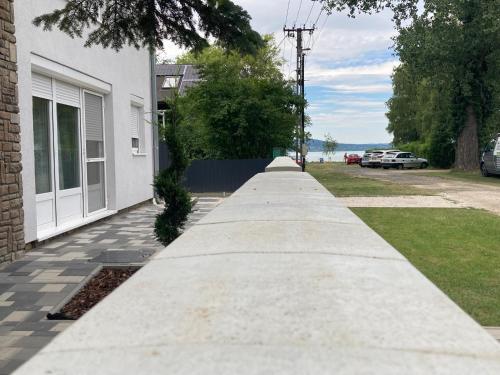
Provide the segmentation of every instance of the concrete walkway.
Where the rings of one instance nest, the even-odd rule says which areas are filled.
[[[117,264],[143,264],[154,254],[164,247],[155,240],[153,233],[154,218],[161,209],[151,204],[146,204],[130,211],[124,212],[64,236],[57,238],[38,247],[19,260],[0,269],[0,375],[9,374],[32,356],[60,332],[69,326],[72,322],[64,321],[50,321],[46,319],[47,312],[51,311],[75,291],[79,289],[82,283],[102,265]],[[221,198],[200,197],[189,219],[187,227],[198,221],[220,203]]]

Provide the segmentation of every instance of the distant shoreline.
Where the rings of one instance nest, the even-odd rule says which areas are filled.
[[[337,152],[358,151],[363,151],[371,149],[388,149],[393,148],[391,143],[383,143],[361,144],[351,144],[339,143],[335,151]],[[308,143],[310,153],[311,152],[322,152],[323,150],[324,141],[315,139],[311,139]]]

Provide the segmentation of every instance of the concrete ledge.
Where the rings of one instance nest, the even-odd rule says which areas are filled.
[[[276,157],[273,162],[266,167],[265,172],[277,172],[290,171],[301,172],[302,170],[300,166],[294,161],[289,157]]]
[[[306,172],[260,173],[158,255],[117,290],[56,338],[36,356],[17,371],[16,375],[51,374],[197,374],[201,375],[322,374],[500,374],[500,347],[496,341],[408,262],[405,258],[344,207]]]

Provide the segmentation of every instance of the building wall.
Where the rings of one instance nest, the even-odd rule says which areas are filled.
[[[0,0],[0,129],[0,263],[15,259],[16,255],[24,249],[22,191],[20,130],[17,88],[16,45],[14,22],[14,11],[13,0]]]
[[[73,39],[56,29],[48,33],[31,24],[34,17],[65,6],[66,0],[24,0],[15,2],[18,52],[20,118],[22,126],[23,173],[24,185],[23,189],[25,213],[25,241],[29,242],[36,239],[36,224],[32,110],[31,76],[34,59],[44,59],[82,74],[111,87],[111,92],[105,95],[105,129],[107,160],[107,186],[108,209],[119,210],[152,198],[152,169],[151,88],[149,64],[149,53],[145,50],[138,50],[128,47],[119,52],[99,47],[84,48],[84,39]],[[143,100],[146,121],[145,128],[145,155],[132,155],[130,133],[130,101],[132,96]]]

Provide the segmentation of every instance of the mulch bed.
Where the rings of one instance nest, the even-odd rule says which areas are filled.
[[[47,315],[48,320],[75,320],[79,318],[108,295],[115,289],[133,275],[139,268],[104,268],[95,276],[57,313]]]

